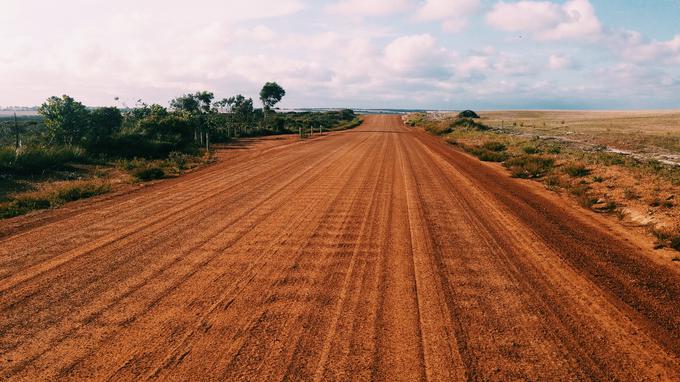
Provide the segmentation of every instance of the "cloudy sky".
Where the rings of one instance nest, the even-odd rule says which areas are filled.
[[[0,105],[35,105],[52,95],[68,94],[90,105],[115,105],[114,96],[131,105],[137,99],[165,104],[175,95],[207,88],[221,98],[239,93],[255,97],[263,82],[275,80],[289,91],[282,107],[378,107],[460,109],[653,108],[680,108],[680,0],[555,0],[551,1],[481,0],[236,0],[112,0],[1,0],[0,5]]]

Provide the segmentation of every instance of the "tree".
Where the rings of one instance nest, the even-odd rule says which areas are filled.
[[[89,121],[89,111],[83,104],[64,94],[62,97],[51,97],[39,107],[38,111],[45,119],[45,125],[47,128],[50,142],[56,141],[68,145],[80,143],[86,131]]]
[[[267,82],[263,87],[260,93],[260,99],[263,105],[264,119],[264,123],[266,128],[266,118],[269,111],[274,108],[275,105],[281,101],[286,94],[285,90],[279,85],[275,82]]]
[[[248,126],[252,125],[254,109],[252,98],[246,98],[242,95],[238,94],[238,95],[224,99],[215,103],[215,106],[222,108],[226,108],[228,113],[229,119],[228,123],[231,125],[234,131],[238,128],[240,132],[245,129],[247,133]],[[227,128],[227,136],[230,137],[229,126]]]
[[[185,94],[170,101],[170,105],[173,110],[179,112],[184,112],[190,114],[195,114],[199,112],[199,100],[192,94]]]
[[[209,148],[210,132],[213,128],[213,120],[212,115],[217,112],[212,106],[212,102],[214,98],[214,93],[206,91],[202,91],[194,94],[186,94],[174,99],[170,103],[171,107],[177,112],[185,114],[194,124],[194,139],[202,144],[205,142],[207,148]]]
[[[100,147],[110,140],[112,136],[120,131],[123,120],[123,116],[120,110],[116,107],[102,107],[92,111],[90,115],[90,125],[85,137],[89,147]]]

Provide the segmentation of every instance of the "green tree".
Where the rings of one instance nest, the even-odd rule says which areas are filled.
[[[229,130],[229,124],[234,132],[237,128],[239,132],[247,131],[248,127],[252,125],[254,108],[252,98],[246,98],[241,94],[224,99],[216,103],[216,106],[226,108],[228,112],[228,117],[227,136],[231,136]]]
[[[172,109],[187,116],[194,126],[194,140],[202,144],[205,143],[207,149],[209,147],[210,137],[210,133],[214,128],[214,121],[213,114],[216,114],[216,110],[211,106],[215,95],[211,92],[205,91],[201,91],[194,94],[191,93],[183,95],[174,99],[170,102]]]
[[[58,142],[69,145],[81,143],[89,123],[89,110],[81,103],[76,101],[67,95],[60,97],[51,97],[39,107],[38,112],[44,117],[50,142]]]
[[[123,120],[123,116],[120,110],[116,107],[101,107],[92,111],[90,115],[90,125],[85,137],[88,146],[92,148],[100,147],[106,144],[111,139],[113,135],[119,132],[121,128]]]
[[[263,105],[263,121],[266,129],[267,119],[267,115],[283,98],[286,94],[286,91],[279,85],[275,82],[267,82],[263,87],[260,92],[260,99]]]

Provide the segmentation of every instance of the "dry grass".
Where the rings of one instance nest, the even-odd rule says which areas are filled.
[[[109,192],[112,188],[109,182],[101,180],[78,180],[76,181],[69,181],[52,183],[42,190],[32,192],[22,193],[14,196],[11,201],[0,204],[0,218],[6,218],[21,215],[31,211],[51,208],[63,205],[65,203],[87,198]]]
[[[652,158],[644,159],[645,155],[656,156],[665,155],[669,158],[680,154],[680,112],[514,112],[481,112],[483,124],[494,128],[488,131],[473,129],[454,129],[444,135],[445,140],[462,148],[483,160],[503,162],[512,176],[531,179],[541,178],[547,189],[571,195],[581,206],[602,213],[607,213],[628,225],[647,227],[673,232],[680,231],[680,208],[675,200],[680,196],[680,167],[666,164]],[[430,126],[451,126],[451,121],[440,113],[434,120],[428,120],[426,115],[420,115],[416,127],[421,123]],[[638,156],[610,152],[607,147],[635,150]],[[673,247],[674,236],[667,234],[663,245]]]

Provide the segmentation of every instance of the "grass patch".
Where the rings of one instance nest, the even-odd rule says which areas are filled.
[[[0,204],[0,218],[9,218],[25,214],[32,211],[47,209],[59,206],[69,202],[88,198],[106,193],[111,190],[110,184],[100,181],[76,181],[59,184],[48,190],[41,191],[23,194],[15,197],[9,202]]]
[[[651,232],[657,239],[660,245],[660,246],[670,248],[680,252],[680,227],[670,228],[662,228],[652,227]]]
[[[539,178],[549,173],[554,168],[554,159],[548,157],[532,155],[522,155],[507,160],[504,164],[511,172],[512,176],[518,178]]]
[[[584,177],[590,174],[591,170],[587,168],[585,164],[581,163],[569,163],[564,165],[563,170],[565,173],[572,177]]]
[[[479,146],[462,146],[466,151],[479,159],[483,161],[490,162],[503,162],[507,160],[509,156],[506,152],[502,152],[492,151]]]
[[[532,154],[537,154],[541,153],[541,151],[538,147],[532,146],[524,146],[522,149],[525,154],[534,155]]]
[[[131,175],[138,179],[142,181],[148,181],[152,180],[161,179],[166,176],[165,171],[159,166],[150,165],[144,167],[136,168],[131,171]]]
[[[499,142],[491,141],[492,142],[487,142],[480,146],[484,149],[491,151],[498,152],[502,152],[507,150],[507,146],[504,144]]]
[[[16,151],[12,148],[0,148],[0,170],[17,175],[40,175],[50,171],[62,168],[68,163],[77,162],[83,162],[86,158],[85,151],[76,147],[65,146],[50,148],[37,147]]]

